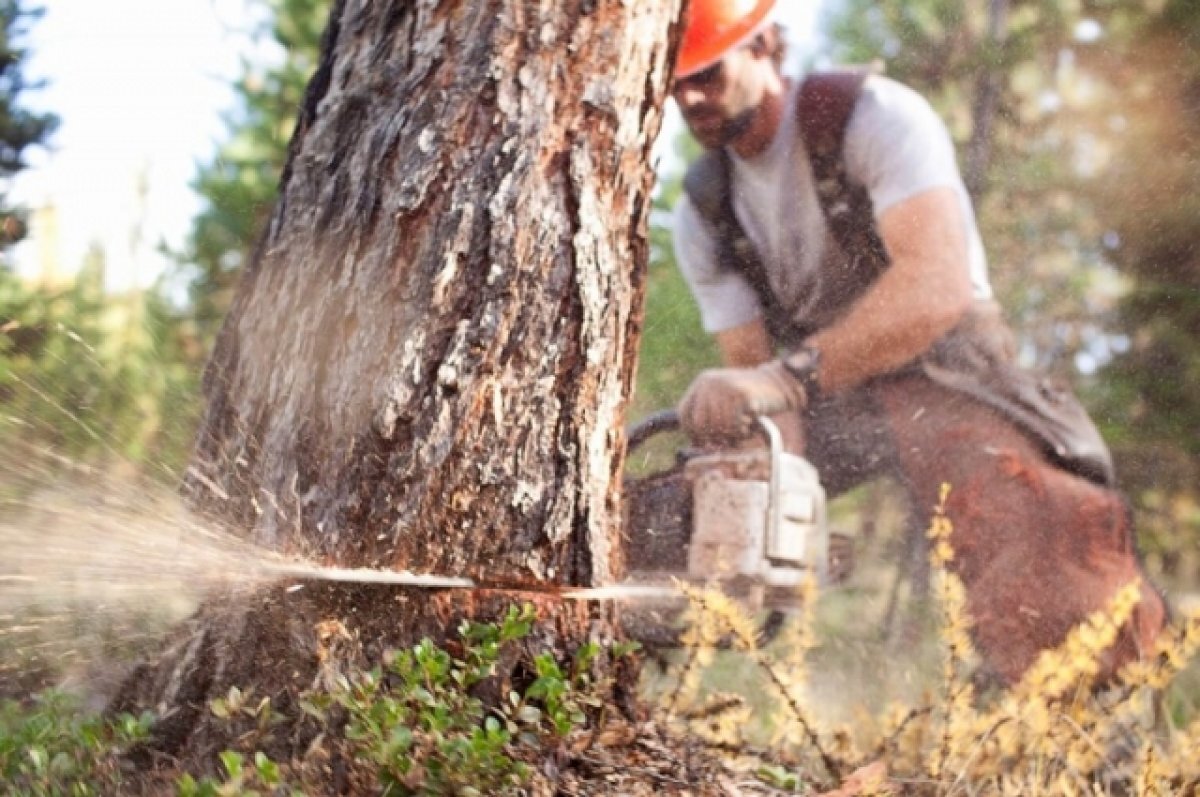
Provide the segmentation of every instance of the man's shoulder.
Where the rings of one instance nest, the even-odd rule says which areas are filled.
[[[884,75],[876,74],[868,77],[864,83],[855,110],[855,116],[878,116],[893,120],[900,118],[926,118],[935,112],[926,98],[912,87]]]
[[[721,151],[704,151],[688,165],[683,180],[683,189],[680,199],[689,199],[700,216],[706,218],[713,218],[723,211],[730,176],[726,159]]]
[[[923,127],[938,116],[929,102],[914,89],[881,73],[876,66],[846,66],[815,71],[803,76],[793,98],[798,116],[804,120],[805,137],[828,134],[828,128],[836,128],[849,138],[913,126]]]
[[[847,126],[844,147],[850,161],[879,156],[911,150],[904,142],[923,142],[927,146],[935,146],[948,137],[945,123],[927,99],[914,89],[894,79],[881,75],[873,75],[866,80]]]
[[[918,106],[928,107],[929,103],[917,90],[883,73],[882,68],[875,64],[835,66],[810,72],[801,76],[799,89],[796,93],[796,100],[802,102],[804,93],[818,87],[828,91],[857,91],[858,105],[876,105],[884,108],[903,109]]]

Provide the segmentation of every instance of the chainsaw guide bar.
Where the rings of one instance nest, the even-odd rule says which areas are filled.
[[[527,586],[517,587],[480,584],[469,578],[365,568],[324,567],[300,562],[269,563],[260,569],[264,574],[277,577],[365,584],[385,584],[430,589],[463,589],[508,592],[541,592],[557,595],[566,600],[597,601],[657,601],[682,598],[681,590],[669,585],[647,584],[615,584],[596,587],[583,587]]]
[[[326,567],[303,561],[276,560],[260,566],[262,576],[366,584],[386,584],[426,589],[460,589],[518,594],[542,594],[573,601],[609,601],[658,605],[645,607],[655,611],[683,607],[685,585],[712,585],[740,601],[751,613],[763,610],[794,612],[801,608],[801,587],[811,579],[820,585],[830,582],[830,536],[826,520],[825,493],[815,469],[806,459],[786,451],[780,430],[768,417],[759,417],[757,427],[765,438],[766,448],[691,453],[670,470],[642,479],[626,479],[623,511],[626,531],[625,560],[631,564],[628,581],[591,588],[535,583],[482,583],[469,578],[382,569]],[[679,429],[678,413],[668,410],[647,418],[628,432],[628,450],[634,449],[656,434]],[[299,582],[289,590],[303,589]]]

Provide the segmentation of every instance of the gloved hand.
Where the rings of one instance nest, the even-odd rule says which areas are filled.
[[[807,403],[803,387],[786,371],[777,359],[757,367],[709,369],[698,375],[692,382],[680,403],[678,410],[683,429],[694,442],[732,442],[748,436],[753,432],[755,419],[759,416],[800,409]]]

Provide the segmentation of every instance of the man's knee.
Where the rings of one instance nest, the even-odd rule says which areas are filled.
[[[956,567],[963,575],[980,650],[1007,681],[1016,681],[1044,650],[1060,645],[1072,630],[1094,613],[1107,610],[1120,590],[1135,583],[1140,600],[1110,648],[1100,658],[1098,679],[1104,680],[1114,675],[1124,664],[1149,654],[1167,618],[1162,597],[1148,580],[1137,557],[1130,514],[1118,493],[1044,464],[1028,463],[1021,473],[1028,475],[1027,501],[1010,505],[1002,546],[964,545]],[[965,541],[988,530],[972,527],[971,513],[966,511],[951,540],[952,544],[961,526]],[[949,512],[952,524],[956,513]]]

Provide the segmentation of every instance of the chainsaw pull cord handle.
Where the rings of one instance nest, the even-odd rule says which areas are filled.
[[[776,544],[779,538],[781,517],[780,505],[782,458],[783,445],[782,436],[776,424],[767,415],[757,417],[758,424],[767,438],[769,446],[770,466],[768,481],[768,493],[766,525],[766,534],[763,553],[765,561],[770,561]]]

